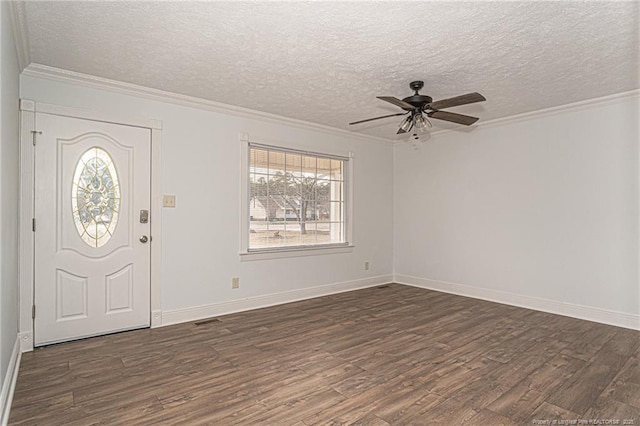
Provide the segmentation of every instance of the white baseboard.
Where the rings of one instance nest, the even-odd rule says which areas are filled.
[[[188,308],[164,311],[162,313],[162,326],[180,323],[245,311],[297,301],[344,292],[386,284],[392,282],[392,275],[383,275],[374,277],[301,289],[293,290],[219,303]]]
[[[21,347],[20,340],[17,336],[6,373],[4,378],[0,395],[0,424],[4,426],[8,424],[9,416],[19,369],[21,357]]]
[[[153,310],[151,313],[151,328],[153,328],[158,327],[162,325],[162,311],[160,310]]]
[[[29,352],[33,350],[34,348],[33,335],[30,331],[28,332],[22,332],[18,333],[18,338],[20,342],[20,348],[21,352]]]
[[[640,315],[636,315],[592,307],[583,306],[559,301],[509,293],[500,291],[441,281],[427,279],[401,274],[394,274],[394,282],[407,285],[448,293],[505,304],[576,318],[640,331]]]

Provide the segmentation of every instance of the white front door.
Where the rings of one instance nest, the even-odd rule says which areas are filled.
[[[34,329],[36,346],[146,326],[150,326],[150,215],[144,218],[150,207],[150,155],[151,133],[149,129],[46,114],[36,112],[36,124],[39,131],[35,148],[35,273],[34,293],[35,317]]]

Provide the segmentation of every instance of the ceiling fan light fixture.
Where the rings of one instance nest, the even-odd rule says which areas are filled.
[[[415,125],[414,129],[414,133],[412,135],[412,140],[416,141],[420,140],[422,136],[423,141],[427,140],[431,137],[429,130],[432,126],[432,125],[429,119],[423,115],[422,111],[419,111],[414,114],[414,118],[413,120]]]
[[[414,122],[413,115],[406,117],[401,123],[399,129],[399,133],[405,133],[409,131],[413,128],[414,124]]]
[[[428,119],[424,117],[422,113],[420,112],[416,114],[414,120],[416,129],[423,132],[428,130],[428,129],[432,127],[432,125]]]

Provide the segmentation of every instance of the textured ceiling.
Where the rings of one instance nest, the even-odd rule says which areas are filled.
[[[378,96],[410,96],[409,81],[425,80],[423,92],[436,100],[474,91],[484,94],[488,101],[449,110],[477,116],[484,121],[639,88],[638,2],[235,2],[26,2],[24,14],[32,62],[202,98],[358,132],[393,139],[401,116],[350,127],[347,122],[398,112],[394,106],[374,98]],[[436,129],[456,127],[433,119]]]

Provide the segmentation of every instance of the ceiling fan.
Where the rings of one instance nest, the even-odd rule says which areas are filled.
[[[411,89],[415,91],[414,95],[405,98],[401,100],[394,97],[383,96],[377,98],[393,104],[405,110],[404,112],[377,117],[353,122],[348,124],[353,125],[389,117],[404,115],[410,114],[401,122],[397,134],[407,133],[414,128],[418,131],[424,131],[433,126],[428,118],[434,118],[468,126],[479,120],[479,118],[445,111],[441,111],[441,109],[468,104],[485,101],[485,97],[476,92],[466,94],[455,97],[437,101],[433,101],[430,96],[418,94],[419,90],[423,88],[425,82],[421,81],[414,81],[409,84]]]

